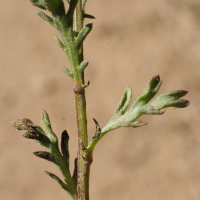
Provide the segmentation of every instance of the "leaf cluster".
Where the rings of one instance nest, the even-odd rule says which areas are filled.
[[[156,94],[159,90],[161,86],[162,82],[159,75],[158,75],[151,78],[147,84],[143,91],[136,99],[132,104],[128,110],[128,108],[131,102],[132,96],[132,90],[128,85],[112,117],[105,127],[101,129],[101,132],[97,135],[99,136],[94,138],[88,146],[87,149],[89,156],[87,156],[91,159],[94,148],[101,138],[107,133],[118,128],[123,127],[131,127],[135,128],[147,125],[147,122],[140,121],[136,121],[140,116],[145,114],[150,115],[161,115],[165,113],[162,109],[169,107],[182,108],[187,107],[190,103],[189,101],[184,99],[179,99],[184,96],[189,92],[182,90],[177,90],[160,94],[156,99],[150,102],[150,101]]]
[[[65,129],[62,133],[61,140],[61,152],[59,149],[58,143],[58,139],[55,133],[53,132],[48,114],[43,109],[41,117],[41,121],[42,129],[40,126],[36,125],[30,120],[26,118],[13,121],[12,125],[17,131],[22,130],[26,130],[26,133],[22,135],[24,137],[28,139],[33,139],[39,144],[42,146],[46,147],[49,151],[50,152],[42,151],[33,152],[37,157],[42,158],[53,163],[58,167],[61,172],[64,179],[64,181],[62,181],[59,177],[52,173],[48,172],[45,173],[58,182],[63,189],[64,189],[71,195],[72,199],[76,197],[77,195],[77,158],[75,159],[74,172],[72,176],[71,175],[69,169],[69,150],[68,148],[69,136],[66,130]]]
[[[80,49],[82,48],[83,42],[92,29],[92,25],[91,23],[84,26],[79,32],[74,32],[74,28],[76,25],[73,20],[75,16],[74,14],[76,11],[76,7],[78,0],[67,1],[68,9],[66,13],[64,4],[62,0],[32,0],[31,3],[35,6],[50,11],[52,15],[52,17],[49,16],[42,11],[36,10],[36,14],[49,23],[58,30],[62,38],[62,42],[56,35],[53,36],[55,40],[59,46],[67,56],[69,60],[71,67],[71,71],[65,67],[61,67],[64,73],[65,73],[75,81],[80,83],[81,87],[85,87],[82,75],[84,71],[88,64],[87,60],[81,62],[80,55]],[[86,0],[82,0],[82,18],[90,18],[94,19],[93,16],[85,13],[85,6]]]

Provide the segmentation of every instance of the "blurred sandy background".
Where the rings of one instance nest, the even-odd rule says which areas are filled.
[[[86,8],[87,13],[92,14],[97,18],[93,20],[89,20],[85,22],[94,22],[93,30],[85,42],[85,57],[90,63],[86,71],[86,81],[90,80],[91,84],[87,89],[88,132],[90,141],[95,128],[92,118],[97,119],[102,128],[111,117],[127,85],[133,88],[133,100],[140,94],[148,81],[153,76],[159,74],[163,82],[159,93],[179,89],[184,89],[190,92],[185,98],[191,100],[191,105],[185,109],[167,109],[163,116],[143,116],[139,119],[149,122],[147,126],[138,129],[122,128],[105,136],[97,146],[94,153],[94,161],[91,168],[90,191],[91,200],[200,200],[200,124],[199,119],[200,105],[200,2],[196,0],[117,0],[113,1],[103,0],[88,0]],[[52,36],[54,34],[58,35],[57,31],[34,13],[34,8],[28,0],[9,0],[0,2],[0,17],[1,21],[0,36],[0,92],[0,200],[70,200],[68,194],[60,188],[58,184],[47,176],[44,171],[49,171],[61,177],[59,171],[53,164],[34,156],[32,152],[45,149],[39,146],[33,141],[21,137],[22,132],[14,132],[9,121],[26,117],[32,120],[35,124],[40,124],[40,118],[41,110],[44,109],[49,113],[53,128],[60,140],[61,132],[66,128],[70,135],[71,169],[73,169],[73,161],[76,155],[77,147],[77,137],[74,108],[74,99],[71,79],[60,70],[60,66],[70,67],[67,58],[57,45]]]

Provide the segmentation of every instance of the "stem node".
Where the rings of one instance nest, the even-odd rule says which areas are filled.
[[[84,89],[80,86],[74,86],[73,88],[73,92],[76,94],[83,94]]]

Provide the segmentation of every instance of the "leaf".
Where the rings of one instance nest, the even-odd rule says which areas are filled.
[[[71,0],[70,3],[68,11],[66,15],[69,19],[70,17],[72,21],[73,18],[73,15],[77,4],[78,0]]]
[[[50,120],[48,115],[46,111],[42,110],[41,121],[42,126],[44,130],[48,133],[48,136],[51,141],[51,142],[56,143],[58,142],[57,136],[55,134],[52,130]]]
[[[69,77],[73,78],[73,73],[65,67],[62,66],[61,68],[63,72],[69,76]]]
[[[95,140],[98,140],[101,134],[101,129],[97,121],[93,118],[94,122],[95,122],[96,126],[95,132],[92,138],[93,142]]]
[[[31,127],[35,130],[41,133],[41,134],[46,135],[42,128],[40,126],[33,124],[31,124]]]
[[[136,99],[131,107],[131,110],[135,108],[135,107],[139,105],[140,106],[147,104],[155,95],[158,91],[162,83],[160,80],[160,76],[159,75],[152,77],[147,84],[147,85],[140,96]]]
[[[127,109],[131,101],[132,97],[132,90],[128,85],[123,95],[117,108],[115,111],[114,116],[117,116],[115,115],[119,116],[123,115]]]
[[[189,105],[189,101],[182,99],[178,99],[186,95],[188,92],[184,90],[177,90],[175,91],[169,92],[160,94],[156,99],[148,104],[149,105],[153,106],[154,108],[158,110],[168,107],[175,107],[180,108],[187,107]]]
[[[55,27],[53,19],[47,15],[43,12],[38,10],[35,10],[35,13],[40,17],[49,23],[54,27]]]
[[[61,49],[65,52],[65,47],[62,42],[61,42],[57,36],[53,35],[54,38],[57,43]]]
[[[42,158],[48,161],[52,162],[58,166],[60,167],[60,162],[58,158],[57,158],[52,154],[48,152],[42,151],[36,151],[38,152],[34,152],[33,154],[40,158]]]
[[[24,134],[22,136],[28,139],[35,139],[39,141],[42,140],[43,136],[44,138],[44,135],[37,131],[32,128],[31,129],[27,129],[29,130]]]
[[[42,0],[44,1],[44,5],[48,11],[49,11],[53,14],[59,15],[60,16],[65,15],[65,9],[64,4],[62,0]]]
[[[84,18],[95,19],[95,17],[93,15],[87,14],[84,13],[83,16]]]
[[[78,177],[78,159],[77,157],[74,161],[74,170],[72,178],[76,186],[77,186],[78,179],[77,175]]]
[[[84,60],[84,62],[83,60],[79,66],[79,71],[82,72],[83,72],[88,65],[88,61],[86,60]]]
[[[33,5],[42,9],[46,10],[46,6],[45,8],[44,3],[39,0],[30,0],[30,1]]]
[[[67,191],[68,191],[68,189],[66,185],[63,181],[62,182],[60,178],[59,178],[54,174],[50,172],[46,171],[44,172],[51,177],[53,179],[58,182],[58,183],[61,187]]]
[[[31,125],[33,125],[33,122],[30,120],[26,118],[22,119],[20,119],[12,121],[11,120],[12,127],[16,129],[16,131],[23,130],[28,130]]]
[[[78,50],[81,46],[83,42],[92,29],[93,24],[91,23],[89,24],[88,24],[85,26],[83,28],[79,33],[77,37],[74,42],[75,45]]]
[[[61,150],[64,158],[66,162],[67,169],[69,169],[69,150],[68,148],[69,136],[66,130],[65,129],[62,133],[61,140]]]

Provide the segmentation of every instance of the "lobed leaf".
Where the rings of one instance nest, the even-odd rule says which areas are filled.
[[[121,127],[138,127],[148,124],[145,122],[135,122],[135,120],[144,114],[153,115],[160,115],[164,114],[164,111],[159,111],[162,109],[168,107],[174,107],[181,108],[185,107],[189,105],[189,101],[188,100],[180,99],[178,99],[187,94],[187,91],[183,90],[178,90],[161,94],[153,101],[149,103],[148,103],[155,95],[158,91],[161,85],[160,77],[159,76],[155,76],[150,79],[142,93],[134,102],[129,110],[126,112],[127,108],[129,105],[131,100],[132,92],[130,87],[127,87],[126,91],[125,91],[121,100],[112,118],[111,119],[102,130],[102,135],[104,135],[108,132]]]
[[[84,18],[95,19],[95,17],[93,15],[87,14],[84,13],[83,16]]]
[[[86,60],[84,60],[84,62],[83,60],[79,66],[79,71],[82,72],[83,72],[88,65],[88,61]]]
[[[16,131],[23,130],[28,130],[31,126],[32,124],[33,126],[33,122],[30,120],[26,118],[22,119],[20,119],[12,121],[11,120],[12,127],[16,129]]]
[[[74,161],[74,170],[72,178],[76,186],[77,186],[78,178],[78,159],[77,157]]]
[[[31,127],[35,130],[44,135],[46,135],[44,131],[40,126],[33,124],[31,124]]]
[[[61,187],[67,191],[68,191],[68,189],[66,185],[63,181],[62,182],[60,178],[59,178],[54,174],[50,172],[46,171],[44,172],[51,177],[53,179],[58,182],[58,183]]]
[[[39,132],[38,131],[33,129],[32,127],[31,129],[27,129],[29,130],[24,134],[22,136],[28,139],[35,139],[39,141],[43,139],[42,138],[45,136]]]
[[[55,134],[52,130],[50,120],[48,115],[46,111],[42,110],[41,121],[42,126],[44,130],[48,133],[48,136],[51,141],[51,142],[56,143],[58,142],[57,136]]]
[[[66,15],[67,16],[70,18],[71,18],[71,21],[73,19],[73,15],[77,4],[78,0],[71,0],[70,2],[68,11]]]
[[[46,8],[44,4],[45,3],[40,0],[30,0],[33,5],[42,9],[46,10]]]
[[[38,10],[35,10],[35,13],[40,17],[49,23],[54,27],[55,27],[53,19],[47,15],[43,12]]]
[[[89,24],[88,24],[85,26],[83,28],[78,34],[78,35],[74,42],[75,46],[79,49],[81,46],[83,42],[92,29],[93,24],[91,23]]]
[[[57,36],[53,35],[54,38],[57,43],[61,49],[65,52],[65,46],[64,45]]]
[[[156,99],[148,104],[149,105],[153,106],[154,108],[159,110],[168,107],[176,107],[181,108],[185,107],[189,105],[189,101],[182,99],[178,99],[184,96],[188,93],[188,91],[182,90],[177,90],[175,91],[169,92],[160,94]]]
[[[58,16],[65,15],[65,8],[63,0],[45,0],[45,4],[47,9],[48,10],[53,14],[60,15]]]
[[[52,162],[58,166],[60,167],[60,162],[58,158],[52,154],[48,152],[42,151],[36,151],[38,152],[34,152],[33,154],[40,158],[42,158],[48,161]]]
[[[65,67],[62,66],[61,68],[63,72],[69,76],[69,77],[73,78],[73,73]]]
[[[62,0],[31,0],[31,2],[33,5],[38,7],[49,11],[53,14],[60,15],[65,15],[65,9],[64,4]]]
[[[128,85],[127,87],[120,101],[120,102],[117,107],[115,111],[114,116],[117,116],[115,115],[119,116],[123,115],[127,109],[131,101],[132,97],[132,90]]]
[[[139,107],[144,105],[148,103],[155,95],[158,91],[162,83],[160,79],[160,76],[158,75],[153,77],[152,77],[147,84],[147,85],[143,91],[141,95],[139,95],[139,97],[135,100],[130,109],[131,110],[135,109],[134,108],[139,106]]]
[[[66,130],[65,129],[62,133],[61,140],[61,150],[64,158],[66,162],[67,169],[69,169],[69,150],[68,148],[69,136]]]

